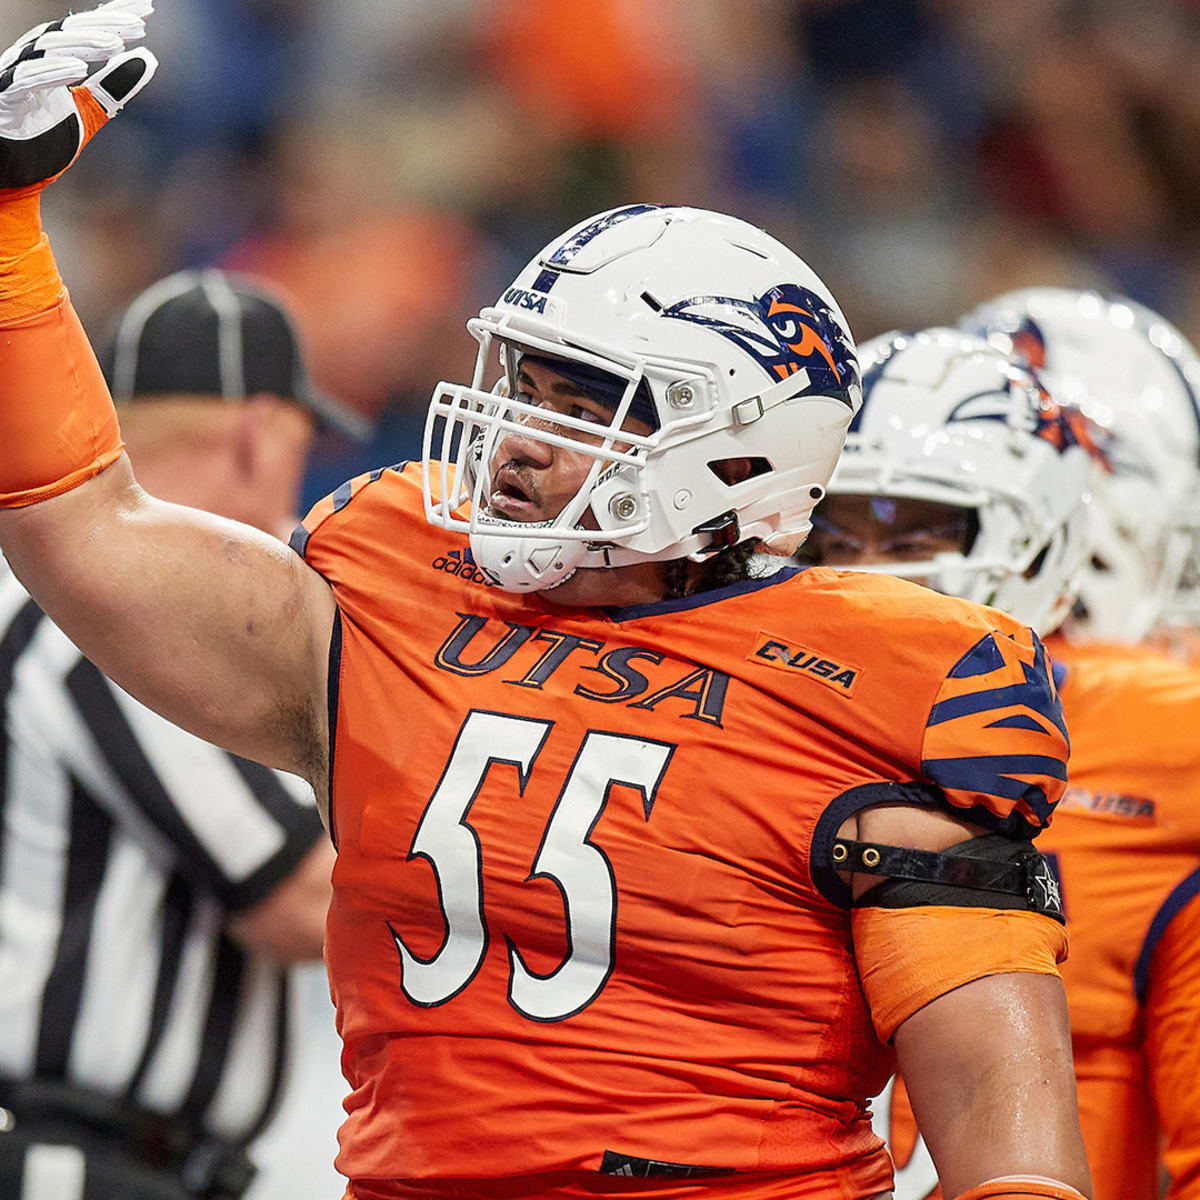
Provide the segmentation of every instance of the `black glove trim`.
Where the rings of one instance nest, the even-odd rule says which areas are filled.
[[[61,122],[33,138],[22,140],[0,138],[0,188],[17,189],[29,187],[52,178],[68,168],[78,153],[82,136],[82,122],[77,112],[73,112]]]
[[[140,55],[128,58],[109,71],[92,80],[90,85],[94,93],[101,89],[113,102],[113,107],[118,108],[125,103],[145,77],[150,69],[150,65],[145,58]]]
[[[22,48],[17,57],[0,75],[0,93],[9,88],[14,81],[17,67],[25,62],[46,57],[46,52],[38,47],[41,37],[48,33],[61,31],[64,24],[65,18],[51,23],[37,37],[32,39]]]

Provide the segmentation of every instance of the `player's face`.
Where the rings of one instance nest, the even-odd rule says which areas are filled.
[[[857,567],[926,561],[941,553],[968,551],[972,535],[972,516],[968,510],[928,501],[833,493],[825,498],[814,515],[813,530],[799,552],[803,558],[818,565]]]
[[[559,514],[580,489],[596,459],[589,454],[555,446],[522,432],[507,432],[498,442],[491,464],[492,490],[487,502],[491,512],[507,520],[530,522],[550,520]],[[547,420],[529,417],[525,423],[531,435],[540,428],[575,440],[582,444],[598,445],[604,440],[600,431],[594,436],[555,424],[551,418],[561,415],[596,424],[600,430],[612,421],[612,408],[541,363],[525,362],[517,373],[518,399],[545,412]],[[644,422],[628,417],[621,428],[636,435],[648,435],[652,430]],[[585,526],[592,520],[590,512],[583,517]],[[618,442],[617,449],[629,448]]]

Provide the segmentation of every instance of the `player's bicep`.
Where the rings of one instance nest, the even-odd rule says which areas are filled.
[[[1010,1175],[1044,1176],[1062,1181],[1091,1196],[1090,1182],[1079,1128],[1065,996],[1059,978],[1045,975],[1020,973],[995,975],[973,981],[934,1000],[907,1019],[896,1032],[895,1041],[901,1071],[907,1083],[917,1121],[937,1165],[945,1196],[953,1196],[983,1181]]]
[[[856,962],[875,1028],[881,1040],[891,1040],[898,1026],[926,1004],[975,979],[1011,972],[1056,974],[1067,947],[1060,913],[1045,860],[1027,843],[973,829],[939,811],[900,804],[881,804],[858,813],[852,830],[844,825],[830,855],[851,872],[846,880]]]
[[[335,608],[329,586],[283,544],[251,528],[147,496],[135,483],[125,458],[73,491],[28,507],[0,512],[0,541],[16,573],[47,613],[103,671],[149,706],[195,734],[242,755],[312,777],[321,773],[326,740],[326,664]]]

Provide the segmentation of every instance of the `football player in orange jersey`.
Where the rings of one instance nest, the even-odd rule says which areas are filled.
[[[1078,679],[1066,687],[1065,704],[1093,714],[1072,724],[1075,754],[1063,817],[1046,843],[1056,856],[1075,934],[1068,983],[1081,1111],[1099,1196],[1135,1200],[1156,1195],[1155,1147],[1167,1172],[1169,1200],[1200,1198],[1200,899],[1200,825],[1192,798],[1200,782],[1200,758],[1195,733],[1200,715],[1200,675],[1155,661],[1163,651],[1194,667],[1200,607],[1200,357],[1180,332],[1158,314],[1126,298],[1061,288],[1034,288],[1003,295],[962,318],[1002,348],[1011,347],[1040,369],[1058,392],[1078,395],[1081,405],[1114,436],[1110,467],[1097,481],[1091,552],[1081,580],[1081,603],[1052,652]],[[1114,744],[1111,729],[1123,728],[1127,735]]]
[[[1059,870],[1071,936],[1071,957],[1063,969],[1071,1014],[1081,1117],[1098,1200],[1155,1200],[1161,1140],[1173,1200],[1200,1196],[1200,1090],[1200,823],[1192,796],[1200,780],[1200,751],[1193,732],[1200,719],[1200,676],[1147,650],[1055,638],[1047,643],[1063,675],[1060,685],[1072,735],[1070,784],[1051,828],[1038,839]],[[986,388],[947,367],[961,356],[959,333],[935,332],[879,339],[863,348],[867,397],[806,551],[815,561],[893,571],[947,591],[987,599],[1050,632],[1065,615],[1064,602],[1040,616],[1023,607],[1024,597],[990,573],[988,563],[1010,552],[995,535],[1015,501],[1013,471],[997,469],[964,441],[965,422],[990,422]],[[1110,425],[1083,555],[1060,553],[1080,535],[1047,500],[1058,488],[1052,476],[1037,481],[1044,495],[1028,495],[1046,532],[1045,552],[1031,539],[1023,554],[1034,574],[1064,598],[1073,591],[1072,573],[1085,580],[1085,606],[1109,636],[1153,622],[1155,607],[1116,601],[1144,586],[1170,605],[1171,537],[1191,485],[1186,468],[1173,479],[1139,448],[1153,436],[1145,427],[1124,441],[1119,396],[1102,405],[1101,378],[1093,378],[1090,407]],[[888,1131],[898,1164],[896,1200],[921,1200],[938,1194],[935,1167],[916,1133],[905,1095],[899,1090],[882,1104],[878,1124]],[[1193,367],[1187,359],[1154,389],[1162,427],[1179,426],[1170,443],[1187,447],[1191,407],[1184,390],[1165,387],[1172,374],[1187,379]],[[1043,434],[1095,442],[1098,437],[1075,416],[1047,401]],[[1108,308],[1094,301],[1096,319],[1073,333],[1077,354],[1089,337],[1121,342],[1123,324],[1108,325]],[[1129,511],[1148,515],[1130,533]],[[1043,308],[1046,343],[1057,344]],[[1059,374],[1055,385],[1080,396]]]
[[[481,347],[470,386],[440,385],[430,407],[423,464],[364,475],[316,506],[287,549],[247,529],[155,501],[136,488],[104,385],[59,280],[37,217],[39,191],[150,76],[154,59],[105,27],[105,15],[148,12],[147,0],[112,0],[89,25],[37,29],[0,62],[0,509],[0,543],[31,591],[109,673],[171,718],[212,740],[313,779],[338,851],[326,952],[350,1091],[339,1159],[351,1199],[629,1196],[673,1200],[865,1200],[890,1196],[891,1164],[867,1111],[898,1055],[935,1137],[942,1176],[962,1199],[1090,1196],[1073,1092],[1059,960],[1066,947],[1050,872],[1028,841],[1047,821],[1065,780],[1066,731],[1042,644],[1020,621],[892,579],[798,570],[785,558],[804,537],[862,393],[853,343],[834,300],[806,264],[759,229],[713,212],[639,204],[598,215],[553,241],[470,327]],[[928,872],[925,905],[908,905],[889,878],[917,862]],[[1068,475],[1077,455],[1044,445]]]

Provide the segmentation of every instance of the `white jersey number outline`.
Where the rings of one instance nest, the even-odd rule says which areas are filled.
[[[508,1002],[527,1019],[546,1023],[571,1017],[594,1001],[612,973],[615,957],[617,890],[612,863],[590,836],[606,806],[613,785],[638,789],[647,821],[675,748],[674,744],[593,729],[584,736],[544,830],[527,879],[550,878],[562,896],[567,929],[567,955],[551,973],[542,976],[530,970],[517,946],[506,936],[510,970]],[[401,963],[401,988],[412,1004],[430,1008],[445,1003],[467,987],[481,967],[489,945],[479,836],[469,822],[470,810],[493,764],[506,763],[518,768],[518,791],[522,795],[554,722],[472,709],[461,727],[443,772],[417,827],[408,858],[426,858],[434,871],[445,932],[441,947],[427,960],[415,956],[389,922]]]

